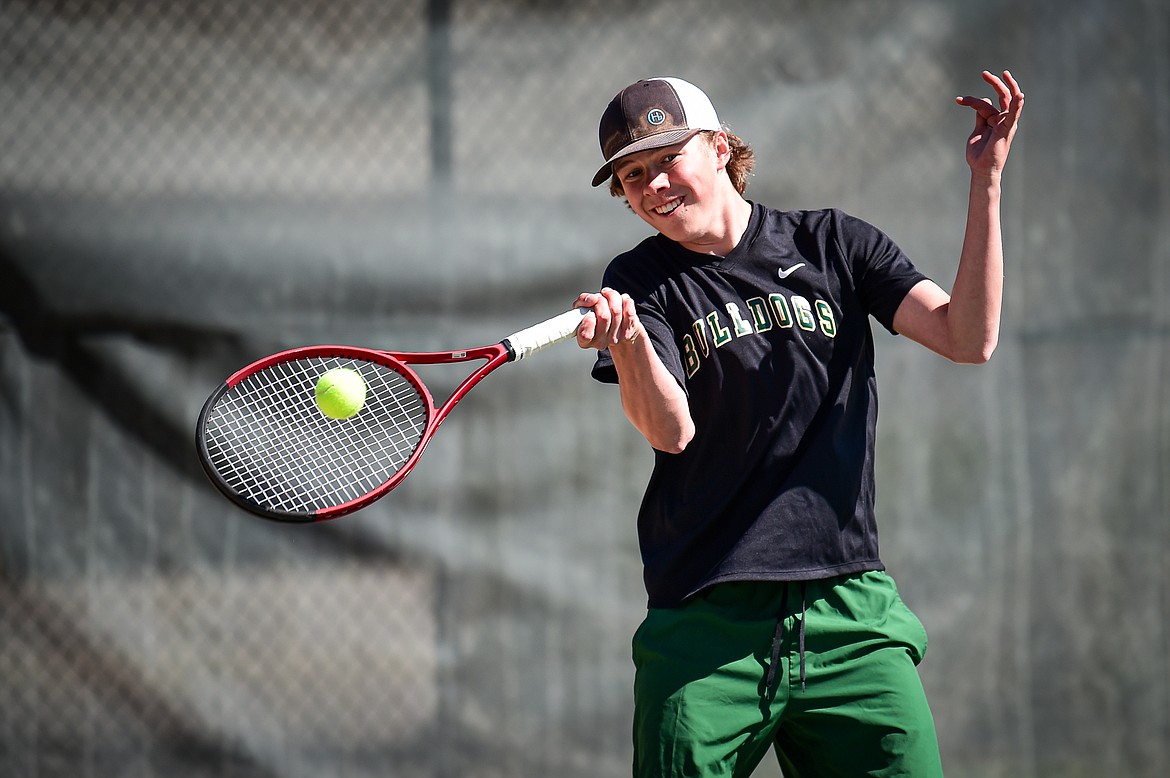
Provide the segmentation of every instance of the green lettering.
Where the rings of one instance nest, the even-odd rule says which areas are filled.
[[[688,378],[692,378],[699,369],[701,365],[701,359],[695,346],[695,342],[691,335],[688,334],[683,336],[683,357],[685,370]]]
[[[821,329],[824,334],[831,338],[835,337],[837,331],[833,311],[830,305],[821,299],[816,302],[816,308]]]
[[[709,356],[710,351],[703,319],[699,319],[693,323],[692,328],[702,356],[705,357]]]
[[[739,306],[735,303],[727,303],[725,307],[732,320],[736,337],[742,337],[753,333],[753,329],[751,325],[743,319]]]
[[[752,317],[756,332],[761,333],[771,330],[773,326],[773,321],[767,305],[763,298],[757,297],[747,301]]]
[[[793,327],[793,318],[787,301],[784,296],[778,293],[773,293],[768,297],[771,305],[776,314],[779,326],[784,329]]]
[[[706,316],[706,320],[712,331],[713,341],[716,348],[720,347],[731,341],[732,335],[728,329],[720,325],[719,320],[718,312],[712,312]]]
[[[791,300],[796,322],[801,329],[810,332],[816,330],[816,322],[812,311],[812,307],[806,298],[798,295],[794,295]]]

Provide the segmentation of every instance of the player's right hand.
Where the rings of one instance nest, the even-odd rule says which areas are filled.
[[[596,292],[588,292],[580,294],[575,303],[575,307],[591,309],[591,313],[585,314],[577,331],[577,341],[580,348],[603,350],[623,343],[636,341],[642,334],[642,328],[637,315],[633,299],[627,294],[622,294],[608,287]]]

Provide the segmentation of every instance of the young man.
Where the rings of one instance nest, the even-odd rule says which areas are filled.
[[[637,518],[649,612],[634,638],[636,776],[748,776],[771,747],[787,776],[941,775],[941,766],[932,717],[916,670],[927,643],[922,625],[902,602],[879,557],[874,512],[875,370],[870,318],[956,362],[983,363],[998,342],[1003,270],[1000,223],[1001,176],[1025,100],[1015,79],[983,73],[998,99],[957,98],[976,114],[965,152],[971,179],[966,232],[951,295],[930,280],[879,230],[838,210],[781,212],[743,198],[752,150],[723,127],[708,97],[691,83],[671,78],[642,80],[623,89],[606,108],[599,126],[604,163],[592,183],[609,185],[657,234],[611,261],[599,293],[582,293],[576,304],[590,309],[577,334],[580,347],[599,350],[593,377],[618,384],[624,412],[655,450],[655,465]]]

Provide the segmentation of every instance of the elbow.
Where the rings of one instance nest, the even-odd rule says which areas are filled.
[[[676,401],[657,402],[650,405],[631,402],[623,395],[623,408],[628,419],[654,449],[665,453],[674,454],[682,453],[694,437],[696,429],[684,397]]]
[[[663,432],[653,435],[648,435],[647,438],[653,448],[668,454],[681,454],[686,448],[693,438],[695,431],[693,424],[688,417],[685,423],[667,433]]]
[[[983,365],[989,362],[994,352],[994,348],[990,348],[972,357],[971,360],[966,364],[977,365]]]
[[[955,364],[982,365],[989,362],[997,347],[997,339],[989,339],[989,340],[963,348],[953,350],[949,357]]]
[[[661,445],[653,445],[654,448],[668,454],[681,454],[686,448],[693,436],[680,436],[671,440],[666,440],[662,441]]]

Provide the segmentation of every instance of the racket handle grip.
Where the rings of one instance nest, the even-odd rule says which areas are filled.
[[[567,340],[575,335],[580,322],[589,309],[577,308],[554,317],[513,334],[504,340],[513,356],[511,361],[517,361],[546,347]]]

